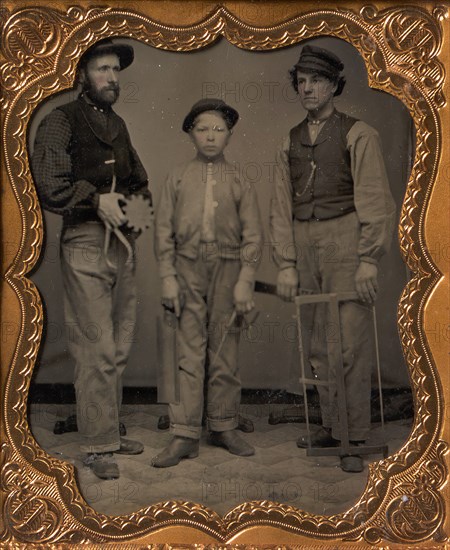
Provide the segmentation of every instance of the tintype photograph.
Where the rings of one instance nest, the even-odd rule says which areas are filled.
[[[34,116],[30,131],[31,167],[42,206],[47,211],[44,256],[33,278],[44,299],[49,323],[34,381],[38,400],[48,401],[44,392],[62,391],[62,404],[31,404],[31,427],[42,447],[74,462],[85,498],[105,513],[125,513],[174,496],[208,505],[223,513],[243,500],[268,499],[306,507],[316,512],[345,510],[360,495],[368,475],[362,456],[332,451],[328,457],[307,457],[308,439],[303,394],[305,384],[311,395],[311,446],[331,449],[341,441],[337,387],[300,383],[304,378],[333,383],[327,373],[339,330],[325,303],[304,304],[299,318],[303,334],[304,374],[299,353],[295,296],[356,292],[358,296],[339,305],[348,440],[361,446],[373,438],[377,445],[401,445],[409,434],[413,410],[408,378],[396,329],[396,304],[409,275],[393,238],[414,152],[413,120],[395,97],[369,89],[363,61],[355,48],[336,38],[316,38],[277,52],[252,53],[239,50],[223,40],[204,51],[189,54],[162,52],[133,40],[108,39],[94,45],[78,63],[78,89],[50,98]],[[392,420],[381,429],[380,386],[390,398]],[[138,230],[128,223],[127,209],[135,204],[142,216]],[[67,385],[74,385],[76,408],[67,404]],[[371,304],[375,303],[379,322],[375,344]],[[59,423],[75,414],[76,432]],[[160,426],[168,417],[170,437]],[[121,420],[131,439],[120,435]],[[371,431],[371,407],[378,416]]]
[[[21,277],[26,286],[9,285],[20,295],[28,325],[25,329],[13,316],[1,323],[3,343],[33,341],[32,368],[20,373],[20,357],[10,358],[18,369],[10,379],[4,362],[9,424],[23,434],[21,444],[8,427],[13,447],[29,476],[52,481],[67,509],[64,513],[45,488],[14,490],[17,472],[7,457],[2,484],[11,513],[10,534],[28,542],[102,542],[143,537],[164,524],[185,526],[187,535],[169,541],[227,541],[246,527],[269,526],[281,529],[268,541],[287,542],[290,535],[340,537],[368,542],[444,540],[441,486],[444,480],[443,443],[434,442],[428,463],[424,452],[441,417],[438,376],[426,344],[420,349],[424,301],[438,281],[438,269],[426,271],[421,238],[423,215],[438,164],[440,137],[429,125],[442,105],[441,61],[434,59],[443,14],[437,10],[392,8],[385,18],[373,8],[358,12],[373,33],[331,10],[285,23],[287,40],[277,31],[240,26],[239,16],[212,6],[198,11],[204,31],[168,31],[133,12],[126,15],[69,11],[83,31],[68,30],[48,74],[22,77],[26,123],[19,154],[33,198],[30,210],[40,236],[33,240],[28,232],[21,250],[33,250]],[[36,496],[45,530],[27,531],[26,491]],[[4,240],[6,268],[14,264],[21,229],[15,224]],[[422,47],[433,62],[427,92],[416,77],[424,69],[415,53]],[[23,201],[18,183],[23,172],[7,163],[17,201]],[[10,46],[32,35],[16,29],[10,12]],[[51,27],[63,15],[29,13]],[[388,484],[409,469],[413,481]],[[13,385],[26,392],[14,406]],[[3,101],[4,108],[20,113],[19,104]],[[426,32],[415,33],[415,21],[421,21]],[[387,39],[374,32],[381,28],[393,35]],[[14,135],[4,118],[1,128]],[[440,328],[432,342],[441,343]],[[257,13],[250,8],[241,17]]]

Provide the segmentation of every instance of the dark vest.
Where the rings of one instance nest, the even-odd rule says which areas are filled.
[[[324,124],[314,144],[310,141],[307,118],[290,131],[290,141],[289,160],[291,180],[293,188],[293,209],[295,218],[299,220],[318,219],[330,219],[346,214],[355,210],[354,199],[354,188],[350,163],[350,154],[347,148],[347,134],[357,120],[335,110]]]
[[[107,129],[100,123],[92,106],[87,103],[81,98],[58,108],[66,114],[70,124],[72,135],[68,151],[71,157],[73,181],[86,180],[95,185],[100,193],[110,192],[113,173],[116,173],[116,191],[121,193],[128,194],[128,188],[132,171],[132,167],[130,155],[130,144],[127,130],[124,122],[112,109],[108,114],[108,124]],[[115,164],[105,164],[105,161],[115,159]]]

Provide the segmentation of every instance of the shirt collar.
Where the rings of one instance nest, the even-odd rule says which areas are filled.
[[[224,154],[222,153],[217,157],[213,160],[211,160],[197,152],[196,159],[201,162],[207,164],[217,164],[223,162],[224,162],[225,158],[224,159]]]
[[[334,108],[332,112],[326,117],[322,118],[316,120],[311,118],[308,116],[307,115],[306,119],[309,124],[314,124],[318,125],[322,124],[332,117],[336,114],[336,109]]]
[[[109,108],[101,107],[94,102],[86,93],[82,92],[81,91],[80,98],[83,100],[96,111],[99,112],[106,114],[112,110]]]

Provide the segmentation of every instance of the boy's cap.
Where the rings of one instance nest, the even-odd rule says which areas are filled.
[[[183,132],[189,132],[193,126],[196,117],[200,114],[207,111],[219,111],[227,121],[229,129],[233,127],[239,119],[239,115],[237,111],[220,99],[208,98],[204,98],[195,103],[188,114],[185,118],[182,126]]]
[[[332,52],[323,48],[312,46],[304,46],[301,51],[299,59],[294,68],[300,71],[307,72],[317,72],[333,78],[338,77],[340,72],[344,69],[344,65],[340,59]]]
[[[113,42],[111,39],[105,39],[98,42],[88,49],[83,55],[80,60],[80,65],[84,65],[93,58],[104,55],[115,54],[118,56],[120,64],[120,69],[122,70],[128,67],[134,61],[134,50],[132,46],[118,41]]]

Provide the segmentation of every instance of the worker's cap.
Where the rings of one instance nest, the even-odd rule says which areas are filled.
[[[306,72],[316,72],[322,74],[331,79],[336,79],[344,68],[344,65],[340,59],[333,53],[323,48],[307,45],[302,48],[298,62],[295,64],[294,68],[299,71]]]
[[[84,53],[80,60],[80,66],[85,66],[90,60],[100,56],[114,54],[118,56],[120,64],[120,69],[122,70],[128,67],[134,61],[134,49],[130,45],[120,41],[113,41],[110,39],[103,39],[92,46]]]
[[[219,99],[204,98],[195,103],[188,114],[185,118],[182,126],[183,132],[189,132],[193,127],[196,117],[202,113],[208,111],[216,111],[221,113],[225,120],[229,129],[230,129],[235,125],[239,118],[238,112],[233,108],[225,103],[223,100]]]

